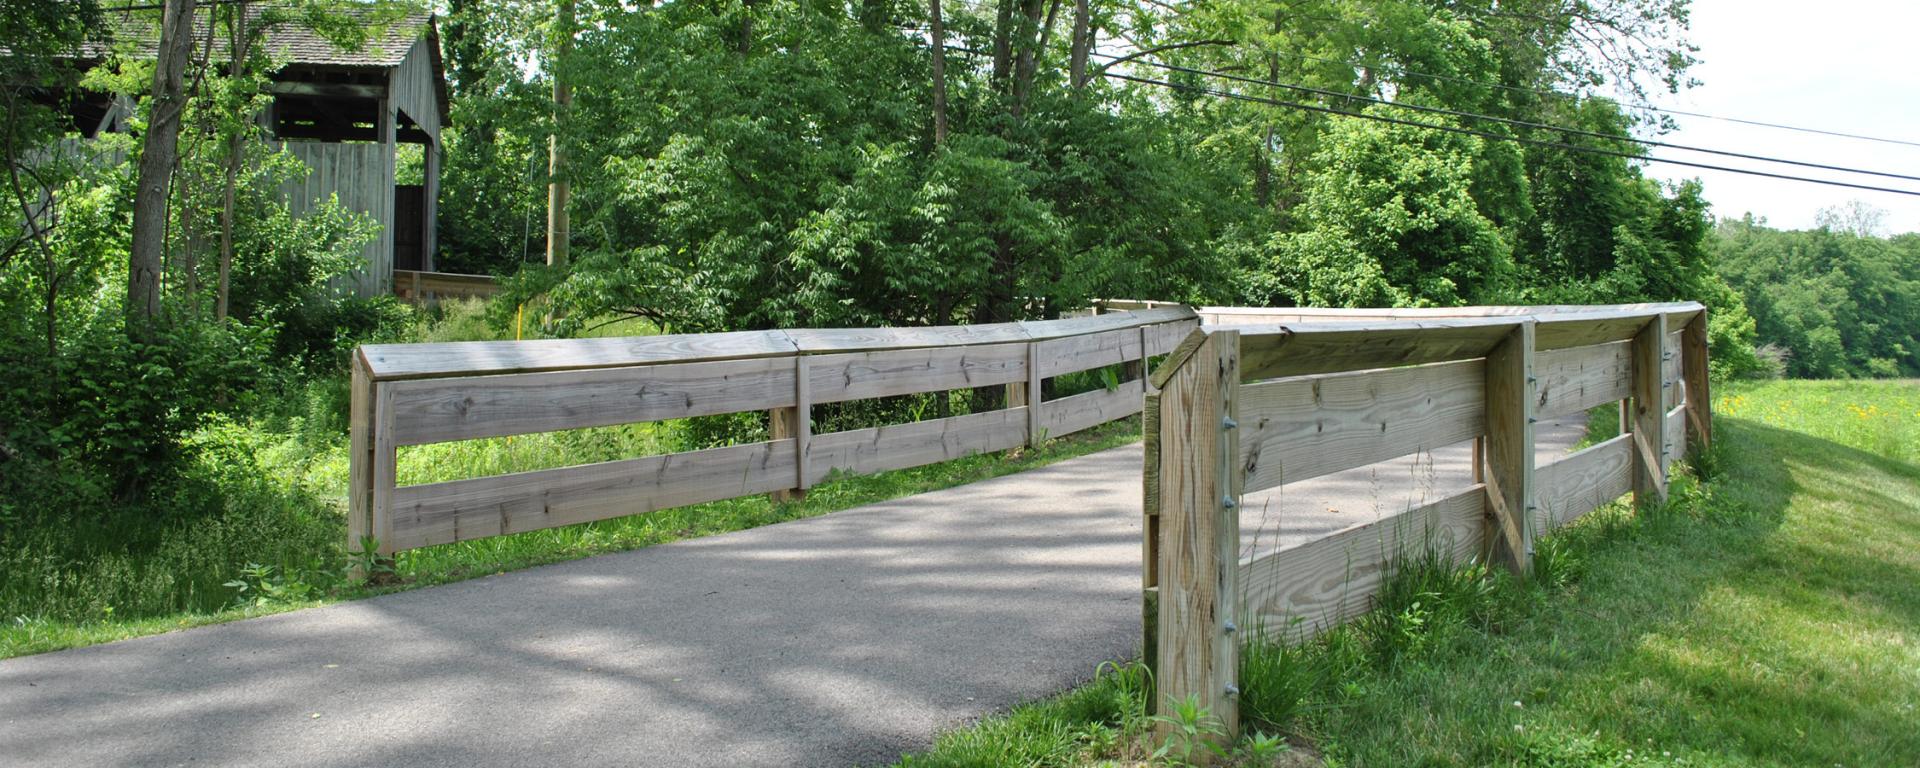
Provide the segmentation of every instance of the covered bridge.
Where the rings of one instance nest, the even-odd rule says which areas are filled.
[[[394,269],[432,271],[434,264],[442,127],[448,124],[448,93],[435,22],[430,14],[414,12],[378,29],[363,47],[347,49],[302,26],[282,23],[269,27],[260,43],[280,69],[271,76],[272,104],[257,119],[272,141],[279,142],[313,171],[303,180],[282,187],[293,213],[298,216],[337,194],[342,206],[371,215],[381,226],[379,237],[364,250],[367,267],[356,279],[356,290],[366,296],[392,291]],[[69,98],[76,130],[89,137],[102,130],[123,130],[130,105],[107,94],[75,93]],[[132,40],[152,56],[156,33],[150,18],[122,17],[120,45]],[[205,11],[196,22],[196,39],[215,39],[215,61],[224,53],[223,35],[207,36]],[[107,54],[103,48],[84,54],[97,60]],[[263,11],[254,7],[248,16],[258,18]]]

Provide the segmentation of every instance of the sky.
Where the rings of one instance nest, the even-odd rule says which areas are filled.
[[[1700,48],[1694,74],[1703,84],[1676,95],[1661,94],[1653,103],[1665,108],[1911,141],[1920,144],[1920,58],[1913,35],[1920,29],[1920,4],[1907,0],[1694,0],[1690,38]],[[1857,199],[1887,212],[1885,233],[1920,232],[1920,198],[1777,180],[1654,163],[1647,166],[1647,174],[1667,181],[1699,177],[1716,216],[1733,219],[1750,212],[1779,228],[1811,228],[1818,210]],[[1920,176],[1920,146],[1895,145],[1754,127],[1681,116],[1679,130],[1661,137],[1664,141],[1783,158]],[[1844,174],[1783,165],[1765,165],[1767,169],[1791,175],[1821,177],[1920,191],[1920,182]],[[1653,154],[1717,165],[1759,167],[1751,161],[1658,149]]]

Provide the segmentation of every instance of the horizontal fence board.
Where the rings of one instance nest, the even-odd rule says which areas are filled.
[[[1094,315],[1089,317],[1052,320],[1026,321],[1018,323],[1031,339],[1038,340],[1161,323],[1192,321],[1197,317],[1191,308],[1176,305],[1135,311]]]
[[[1535,468],[1536,521],[1537,530],[1548,531],[1558,528],[1632,491],[1632,454],[1631,435],[1621,435]]]
[[[1534,365],[1538,381],[1536,417],[1544,420],[1582,411],[1629,397],[1631,389],[1631,348],[1625,341],[1539,352]]]
[[[1142,332],[1137,328],[1125,328],[1117,330],[1045,340],[1035,342],[1040,377],[1045,378],[1142,359]]]
[[[1277,551],[1242,564],[1240,584],[1247,615],[1267,636],[1295,643],[1368,611],[1372,598],[1389,576],[1396,557],[1417,556],[1431,550],[1459,563],[1479,555],[1484,545],[1484,487],[1476,485],[1458,493],[1396,515],[1361,525],[1288,549]]]
[[[930,464],[975,454],[1008,449],[1026,443],[1026,406],[910,423],[815,435],[810,440],[807,460],[810,485],[823,481],[834,469],[859,475]]]
[[[1178,322],[1162,323],[1145,327],[1145,355],[1150,357],[1169,353],[1186,337],[1199,327],[1198,321],[1189,320]]]
[[[1026,342],[1016,343],[924,348],[816,355],[808,355],[810,395],[813,404],[1013,383],[1025,380],[1027,359]]]
[[[785,332],[800,351],[811,354],[931,347],[951,347],[969,345],[1023,342],[1030,338],[1017,322],[977,325],[824,329],[790,329]]]
[[[393,492],[393,536],[396,550],[541,529],[792,488],[796,474],[793,440],[779,440],[667,455],[397,488]]]
[[[1492,319],[1531,317],[1536,318],[1536,350],[1548,350],[1627,340],[1654,315],[1667,314],[1670,328],[1700,312],[1700,305],[1692,302],[1600,305],[1494,306],[1484,307],[1374,309],[1199,307],[1197,313],[1208,325],[1280,324],[1325,325],[1346,322],[1370,322],[1374,323],[1467,318]]]
[[[1580,313],[1542,314],[1536,327],[1535,348],[1542,351],[1630,340],[1657,312],[1638,313],[1613,313],[1584,317]]]
[[[792,358],[773,358],[392,382],[395,444],[408,445],[573,429],[794,406],[795,376]]]
[[[1419,452],[1428,452],[1479,436],[1486,429],[1484,360],[1299,378],[1244,385],[1240,391],[1241,451],[1247,493]]]
[[[1468,318],[1370,324],[1332,323],[1292,326],[1261,326],[1241,328],[1241,367],[1243,380],[1251,381],[1289,376],[1350,371],[1458,360],[1482,357],[1506,336],[1514,322],[1503,318]]]
[[[1066,435],[1140,412],[1143,400],[1143,381],[1138,379],[1122,383],[1113,390],[1097,390],[1048,401],[1040,405],[1040,425],[1047,437],[1052,438]]]
[[[783,331],[745,331],[728,333],[669,335],[641,337],[364,345],[362,349],[374,379],[385,380],[447,376],[465,376],[746,358],[790,355],[797,349]]]

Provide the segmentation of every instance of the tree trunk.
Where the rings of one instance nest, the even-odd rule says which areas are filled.
[[[228,153],[224,170],[220,244],[216,293],[215,318],[220,321],[225,321],[229,313],[230,275],[233,257],[233,231],[235,215],[237,180],[245,149],[246,131],[237,126],[228,138]],[[250,51],[250,39],[246,23],[247,3],[242,1],[233,10],[228,49],[231,53],[230,76],[237,81],[244,73],[246,60]]]
[[[126,308],[128,332],[143,335],[159,312],[162,259],[165,248],[169,193],[177,153],[180,128],[185,104],[183,91],[185,68],[191,54],[194,0],[165,0],[152,88],[153,102],[138,169]]]
[[[940,0],[929,0],[930,10],[930,28],[932,55],[932,95],[934,118],[934,142],[936,147],[945,145],[948,133],[947,112],[947,97],[945,79],[945,46],[944,27]]]
[[[1090,0],[1075,0],[1074,13],[1070,42],[1069,79],[1071,88],[1076,91],[1084,90],[1087,80],[1087,63],[1093,41],[1093,33],[1090,16]]]
[[[547,245],[547,263],[551,266],[565,266],[569,260],[570,220],[568,212],[570,197],[570,183],[567,177],[566,151],[562,138],[566,128],[572,99],[570,85],[567,81],[566,62],[572,50],[575,22],[575,0],[559,0],[552,60],[549,65],[550,75],[553,79],[553,132],[550,137],[549,187]]]

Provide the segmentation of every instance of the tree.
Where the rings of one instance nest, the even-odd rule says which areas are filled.
[[[547,243],[547,263],[551,266],[565,266],[569,261],[571,230],[570,210],[571,187],[567,162],[567,150],[564,137],[571,124],[572,95],[571,74],[568,70],[576,32],[576,0],[558,0],[551,38],[548,73],[552,81],[553,125],[549,139],[550,144]]]
[[[186,107],[183,90],[185,73],[191,57],[195,0],[165,0],[151,90],[152,103],[139,162],[133,217],[126,309],[129,334],[140,335],[161,311],[161,271],[167,237],[168,205],[183,113]]]

